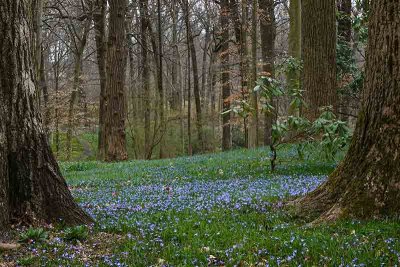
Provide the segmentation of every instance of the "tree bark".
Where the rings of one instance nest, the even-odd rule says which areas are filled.
[[[158,81],[159,102],[160,118],[160,137],[159,156],[161,159],[166,157],[165,150],[165,145],[166,147],[164,135],[166,134],[167,128],[167,124],[165,116],[165,98],[163,82],[163,52],[162,29],[161,6],[161,1],[157,0],[157,6],[158,38],[158,77],[157,75]]]
[[[125,30],[126,26],[125,19],[127,5],[126,0],[114,0],[110,2],[109,34],[108,38],[107,61],[106,67],[107,71],[107,78],[105,96],[105,161],[119,161],[127,159],[125,126],[126,116],[126,91],[124,87],[125,81],[126,59],[127,55]]]
[[[230,11],[229,4],[228,0],[223,0],[220,2],[221,6],[220,14],[221,36],[221,49],[222,51],[220,55],[221,61],[221,68],[222,74],[221,73],[222,88],[222,92],[223,110],[224,114],[222,116],[222,150],[228,150],[232,147],[231,124],[230,126],[231,113],[229,112],[230,108],[230,102],[229,98],[231,94],[230,76],[229,61],[229,22]]]
[[[68,117],[68,125],[66,141],[67,159],[70,160],[72,151],[72,139],[74,126],[75,114],[75,106],[79,99],[83,95],[82,84],[82,70],[83,58],[86,45],[91,25],[91,20],[87,19],[84,23],[83,29],[79,30],[73,25],[68,25],[69,32],[74,40],[75,46],[75,50],[73,51],[74,57],[74,76],[71,95],[69,102]]]
[[[197,54],[196,49],[194,43],[194,39],[190,23],[189,4],[187,0],[182,7],[184,12],[186,28],[187,28],[188,44],[190,46],[190,50],[191,56],[190,55],[192,65],[193,81],[193,91],[195,100],[196,116],[196,123],[198,140],[199,146],[201,151],[204,151],[204,146],[205,148],[203,134],[202,111],[200,96],[199,77],[198,71]]]
[[[106,22],[106,18],[107,0],[95,0],[95,8],[94,12],[93,17],[95,32],[95,36],[98,68],[100,84],[99,116],[98,144],[98,153],[97,158],[100,160],[104,160],[104,154],[105,150],[104,145],[105,141],[104,134],[104,120],[105,116],[104,112],[105,108],[105,102],[104,102],[106,82]]]
[[[276,27],[275,13],[274,11],[275,5],[274,0],[259,0],[259,6],[262,11],[261,14],[260,24],[261,40],[261,48],[263,65],[263,69],[264,75],[269,75],[270,77],[274,77],[275,71],[275,49]],[[267,146],[271,145],[272,125],[276,117],[271,114],[265,114],[264,121],[264,145]]]
[[[179,49],[178,40],[178,16],[179,8],[178,10],[177,0],[173,0],[172,3],[172,9],[171,13],[172,19],[172,33],[173,59],[176,63],[171,65],[171,76],[172,84],[170,100],[170,105],[172,110],[176,111],[180,111],[181,107],[181,102],[180,100],[181,96],[178,83],[178,71],[180,71],[179,67],[180,63]]]
[[[324,184],[311,193],[294,202],[300,214],[315,213],[320,214],[319,220],[332,220],[340,218],[379,218],[398,215],[400,211],[400,120],[400,16],[400,1],[376,0],[371,3],[371,15],[369,25],[369,35],[366,71],[366,80],[363,92],[363,102],[350,148],[344,160]]]
[[[326,106],[332,106],[336,112],[338,99],[336,87],[336,0],[319,1],[311,0],[302,0],[302,50],[304,66],[303,67],[303,88],[305,91],[305,98],[308,105],[305,115],[311,120],[315,120],[319,115],[319,108]]]
[[[252,42],[251,51],[251,76],[249,84],[250,104],[253,110],[250,119],[250,124],[248,136],[248,141],[247,148],[253,148],[257,147],[259,142],[258,137],[259,120],[258,107],[258,94],[253,90],[256,84],[257,76],[257,26],[258,18],[257,20],[258,7],[257,0],[252,0],[252,25],[251,38]]]
[[[240,56],[240,67],[241,89],[241,95],[243,100],[246,101],[249,95],[248,85],[249,75],[248,42],[247,38],[248,24],[248,0],[242,0],[240,5],[241,9],[241,19],[239,13],[239,0],[230,0],[230,14],[234,28],[237,49]],[[248,145],[249,138],[248,120],[247,116],[243,118],[244,137],[246,146]]]
[[[288,40],[289,44],[289,48],[288,50],[289,56],[296,60],[300,61],[301,59],[302,48],[301,41],[302,36],[301,31],[302,25],[301,16],[302,12],[301,3],[302,0],[290,0],[289,14],[290,20],[290,26]],[[287,82],[289,89],[296,89],[300,88],[300,83],[301,75],[300,70],[290,69],[287,73]],[[300,115],[298,114],[293,114],[294,112],[293,110],[289,110],[289,114],[294,115]]]
[[[337,6],[338,6],[339,15],[338,24],[338,36],[340,40],[345,42],[349,44],[351,43],[352,31],[352,19],[351,21],[352,5],[351,0],[338,0]]]
[[[3,34],[0,43],[0,74],[0,99],[2,104],[0,108],[0,223],[0,232],[12,223],[32,224],[46,222],[56,222],[61,219],[68,224],[90,223],[92,220],[74,201],[62,176],[56,161],[50,149],[42,123],[40,113],[36,82],[38,78],[33,70],[34,62],[34,48],[35,32],[33,27],[36,14],[32,8],[35,4],[35,0],[4,0],[0,5],[0,28]]]
[[[149,20],[148,22],[148,7],[147,9],[148,1],[146,0],[140,0],[140,9],[141,39],[141,49],[142,47],[141,56],[141,61],[142,69],[141,73],[142,85],[142,92],[144,103],[144,145],[145,159],[151,159],[151,141],[150,118],[151,114],[150,99],[150,89],[149,85],[150,79],[148,52],[148,40],[147,36]]]
[[[350,51],[351,46],[352,36],[352,21],[351,17],[352,13],[352,4],[351,0],[338,0],[337,4],[338,8],[338,43],[343,46],[347,47]],[[351,98],[348,93],[340,94],[340,114],[341,114],[340,118],[346,122],[350,117],[346,114],[351,114],[352,112],[350,108],[351,102]],[[350,55],[351,58],[354,55]]]

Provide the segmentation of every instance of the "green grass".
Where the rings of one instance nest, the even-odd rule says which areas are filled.
[[[294,146],[285,146],[279,152],[279,161],[276,173],[270,173],[268,157],[269,151],[262,148],[254,150],[239,150],[223,153],[154,161],[135,161],[107,164],[93,161],[60,164],[77,201],[96,218],[97,223],[89,229],[88,237],[76,243],[63,238],[69,230],[59,226],[51,230],[47,242],[25,245],[23,253],[13,255],[23,263],[27,262],[34,266],[85,266],[153,266],[390,266],[400,266],[400,222],[395,220],[377,221],[341,221],[333,224],[310,227],[304,222],[293,218],[290,214],[279,208],[279,204],[288,197],[311,190],[324,180],[335,167],[335,163],[321,162],[318,153],[310,148],[307,161],[298,160]]]

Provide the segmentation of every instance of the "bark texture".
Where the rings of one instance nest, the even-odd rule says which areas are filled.
[[[110,2],[109,34],[108,38],[107,59],[107,76],[105,98],[105,161],[118,161],[127,159],[125,126],[126,116],[126,92],[124,87],[125,81],[126,59],[128,55],[126,45],[125,27],[126,29],[125,17],[127,5],[126,0],[114,0]]]
[[[276,27],[275,13],[274,11],[275,5],[274,0],[259,0],[259,5],[261,12],[260,24],[261,40],[261,49],[264,75],[269,75],[270,77],[274,77],[275,69],[274,60],[275,62],[275,49]],[[273,115],[265,114],[264,123],[264,145],[266,146],[271,145],[272,126],[274,119],[275,119]]]
[[[290,20],[290,26],[288,39],[289,45],[289,56],[297,60],[301,60],[301,54],[302,50],[301,45],[301,12],[301,0],[290,0],[289,14]],[[289,88],[293,89],[294,88],[298,88],[300,83],[300,71],[291,69],[287,74],[287,80]],[[293,113],[293,111],[289,110],[289,113]]]
[[[196,123],[198,140],[199,146],[201,151],[204,151],[205,146],[204,143],[203,132],[202,113],[202,109],[200,95],[199,77],[197,57],[196,47],[194,42],[194,38],[190,22],[189,4],[187,0],[182,7],[184,14],[185,18],[185,22],[187,31],[188,43],[191,55],[190,55],[192,67],[193,79],[193,91],[195,100],[196,118]]]
[[[141,57],[142,67],[141,71],[142,87],[142,91],[144,106],[144,139],[144,159],[150,159],[152,154],[151,143],[151,128],[150,130],[151,109],[150,96],[151,98],[150,89],[150,74],[149,69],[148,46],[148,40],[147,35],[149,22],[148,17],[148,0],[140,0],[140,20],[141,30],[140,34],[141,38]]]
[[[254,148],[259,145],[258,134],[259,123],[258,100],[258,93],[253,91],[254,87],[256,86],[257,74],[257,33],[258,19],[257,15],[258,11],[258,5],[257,0],[252,0],[252,20],[251,41],[252,39],[251,48],[251,67],[250,65],[251,80],[249,81],[249,85],[250,105],[252,109],[252,113],[250,119],[248,134],[248,139],[247,148]]]
[[[106,77],[106,18],[107,0],[97,0],[94,2],[95,6],[93,17],[94,27],[96,32],[95,36],[97,57],[98,68],[100,83],[99,123],[98,144],[98,153],[97,157],[100,161],[104,159],[104,145],[105,141],[104,132],[104,120],[105,116],[104,111],[105,107],[104,98],[105,95]]]
[[[338,98],[336,87],[336,0],[319,1],[311,0],[302,0],[302,53],[304,65],[303,68],[303,88],[305,91],[305,98],[308,105],[305,115],[311,120],[316,119],[319,115],[319,108],[325,106],[333,106],[336,111]]]
[[[68,224],[90,223],[92,220],[74,201],[62,176],[56,161],[50,149],[40,116],[37,90],[35,82],[37,78],[33,68],[35,32],[32,26],[36,15],[31,8],[35,6],[35,0],[5,0],[0,3],[0,29],[3,34],[0,43],[0,99],[1,103],[0,110],[0,224],[1,231],[12,223],[34,224],[44,222],[54,222],[62,219]]]
[[[230,13],[229,4],[228,0],[222,0],[221,3],[220,17],[221,31],[221,49],[222,51],[220,56],[221,60],[221,70],[222,92],[223,110],[224,112],[230,109],[230,102],[228,98],[231,94],[230,76],[229,63],[229,24],[229,19]],[[231,127],[230,122],[231,116],[230,112],[227,112],[222,115],[222,149],[227,150],[231,149],[232,145]]]
[[[352,5],[351,0],[338,0],[337,6],[338,6],[339,15],[338,22],[338,35],[341,40],[349,44],[350,44],[352,36],[352,21],[351,17],[352,9]]]
[[[363,92],[363,101],[352,143],[344,160],[330,177],[327,182],[305,197],[298,199],[295,203],[301,214],[313,212],[322,213],[320,219],[328,220],[346,217],[357,218],[377,218],[396,215],[400,214],[400,89],[400,15],[400,2],[389,0],[376,0],[371,3],[371,15],[369,25],[369,36],[365,86]]]

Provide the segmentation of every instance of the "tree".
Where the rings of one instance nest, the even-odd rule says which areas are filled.
[[[252,42],[251,49],[251,53],[250,80],[249,84],[250,104],[253,110],[250,119],[250,124],[248,134],[248,145],[247,143],[248,148],[252,148],[257,147],[259,142],[258,137],[258,126],[259,122],[258,107],[258,97],[257,92],[254,92],[253,89],[256,85],[257,75],[257,26],[257,17],[258,7],[257,0],[252,0],[252,23],[251,38]]]
[[[92,12],[91,7],[92,9],[91,3],[86,4],[82,0],[79,12],[84,13],[77,17],[69,14],[60,14],[61,17],[66,19],[66,27],[68,32],[71,37],[72,41],[71,49],[74,56],[74,64],[72,90],[69,102],[68,115],[68,126],[66,139],[67,153],[67,159],[71,159],[72,147],[72,140],[75,117],[75,106],[77,102],[81,102],[85,95],[82,85],[82,71],[84,58],[84,54],[87,43],[92,22],[92,17],[91,19]],[[83,22],[80,21],[83,16]]]
[[[337,2],[338,12],[338,52],[341,47],[342,53],[346,63],[345,65],[350,65],[352,64],[346,62],[351,62],[354,55],[351,48],[352,32],[352,17],[351,19],[352,11],[352,4],[351,0],[340,0]],[[345,92],[340,95],[340,106],[339,111],[342,119],[346,121],[348,120],[348,114],[351,114],[351,110],[349,107],[351,103],[350,92]],[[348,79],[348,73],[343,73],[343,80]],[[340,55],[338,53],[338,58]]]
[[[339,0],[337,4],[339,13],[338,24],[338,34],[340,41],[346,42],[346,43],[350,44],[351,40],[352,32],[352,22],[351,18],[352,6],[351,0]]]
[[[320,216],[319,220],[331,220],[345,217],[356,218],[371,218],[398,215],[400,211],[400,120],[400,92],[399,88],[400,74],[400,16],[400,1],[376,0],[370,3],[371,11],[369,25],[369,36],[366,69],[366,80],[363,93],[363,103],[358,118],[357,124],[349,151],[343,161],[325,183],[314,191],[294,202],[300,214],[317,212]]]
[[[219,3],[221,4],[220,15],[221,39],[221,66],[222,76],[221,80],[222,84],[222,92],[223,110],[224,112],[222,116],[222,149],[227,150],[231,149],[232,143],[231,129],[230,122],[231,117],[230,108],[230,102],[229,98],[231,94],[230,76],[229,69],[229,19],[230,11],[229,4],[228,0],[223,0]]]
[[[188,50],[190,50],[190,56],[192,65],[193,79],[193,91],[195,100],[196,116],[196,122],[198,138],[199,145],[201,150],[205,149],[203,134],[202,110],[200,96],[200,90],[199,81],[198,66],[196,49],[194,41],[194,38],[191,27],[190,22],[189,1],[187,0],[182,4],[182,9],[184,13],[187,33],[188,43]]]
[[[92,220],[74,201],[50,148],[41,120],[36,83],[37,77],[34,67],[34,48],[35,32],[33,28],[35,16],[39,13],[35,8],[37,2],[33,0],[4,0],[0,5],[0,28],[3,35],[0,41],[0,71],[1,75],[0,84],[0,142],[0,232],[13,223],[24,223],[28,224],[46,222],[55,222],[61,219],[68,224],[90,223]]]
[[[336,111],[337,105],[336,74],[336,0],[319,1],[311,0],[302,0],[302,53],[304,65],[303,68],[303,76],[302,85],[305,92],[305,96],[308,107],[305,114],[311,121],[319,117],[319,108],[325,106],[333,106]]]
[[[261,16],[260,22],[261,42],[261,48],[263,64],[263,69],[264,75],[268,75],[274,77],[275,68],[274,64],[275,58],[275,49],[276,27],[275,14],[274,10],[275,6],[274,0],[259,0],[259,6],[262,11]],[[264,139],[264,145],[271,145],[272,125],[274,118],[269,114],[265,114]]]
[[[105,139],[105,161],[118,161],[127,159],[125,126],[126,114],[126,94],[124,86],[125,82],[126,59],[127,57],[125,25],[125,16],[127,5],[126,0],[115,0],[110,2],[109,33],[108,38],[107,61],[106,66],[107,72],[105,96],[105,127],[104,131]]]
[[[300,61],[301,59],[301,50],[302,52],[301,43],[301,35],[302,37],[301,30],[301,0],[290,0],[289,14],[290,20],[290,26],[288,40],[289,45],[288,52],[290,57],[295,60]],[[299,70],[290,68],[287,74],[288,87],[291,89],[299,87],[300,83],[300,74]],[[289,111],[291,113],[293,112]]]
[[[99,113],[99,122],[98,145],[98,159],[100,160],[104,159],[104,154],[105,150],[104,121],[105,116],[104,111],[105,104],[104,103],[106,80],[106,18],[107,0],[97,0],[93,2],[95,3],[94,12],[93,16],[94,26],[96,33],[95,38],[96,44],[97,60],[100,82],[100,90]]]
[[[151,140],[150,119],[151,115],[150,96],[150,87],[149,89],[150,76],[148,58],[148,40],[147,36],[149,20],[148,19],[148,10],[147,6],[148,4],[147,0],[140,0],[139,4],[140,6],[140,24],[141,28],[140,32],[141,48],[141,54],[142,66],[141,70],[142,88],[142,92],[144,100],[144,136],[145,140],[144,145],[144,151],[145,159],[150,159],[152,150],[151,149]]]

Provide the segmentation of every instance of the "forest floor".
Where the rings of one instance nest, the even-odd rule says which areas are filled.
[[[275,173],[270,173],[268,156],[269,151],[262,148],[255,150],[240,150],[223,153],[154,161],[133,161],[109,164],[94,162],[60,163],[74,197],[81,206],[95,218],[96,224],[90,227],[66,228],[60,224],[41,229],[29,229],[14,234],[22,240],[22,247],[15,251],[0,252],[0,266],[224,266],[400,266],[400,222],[395,220],[377,221],[343,221],[328,225],[308,226],[305,222],[294,218],[282,209],[282,202],[289,198],[307,193],[323,182],[337,164],[322,162],[318,153],[310,151],[306,160],[298,160],[295,147],[290,146],[278,151],[279,162]]]

